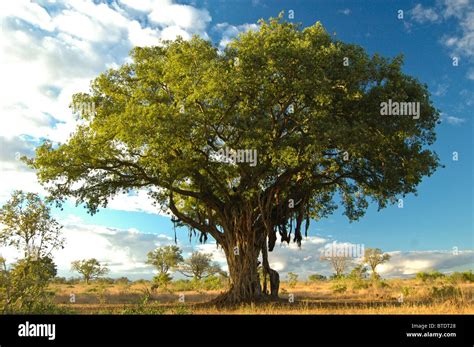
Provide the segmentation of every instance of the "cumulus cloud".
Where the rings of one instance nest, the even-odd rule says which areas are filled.
[[[120,194],[112,198],[109,202],[107,206],[108,208],[116,210],[128,211],[135,212],[143,212],[153,214],[158,214],[164,216],[168,216],[168,211],[164,211],[159,207],[154,205],[152,200],[148,194],[148,190],[143,189],[139,189],[139,190],[126,194]]]
[[[415,21],[419,23],[432,22],[436,22],[439,18],[438,14],[436,13],[434,9],[430,8],[424,8],[421,4],[417,4],[410,12],[411,16]]]
[[[213,29],[221,34],[221,39],[219,43],[219,49],[224,50],[227,45],[234,38],[239,34],[251,30],[256,32],[259,28],[258,24],[250,23],[246,23],[241,25],[235,26],[228,23],[218,23]]]
[[[460,125],[466,122],[467,120],[464,118],[457,117],[449,115],[445,113],[441,113],[441,121],[451,125]]]
[[[193,6],[181,4],[175,4],[170,0],[148,0],[142,1],[120,0],[120,2],[128,7],[141,12],[148,12],[148,20],[161,27],[176,27],[192,33],[202,34],[211,20],[212,19],[209,13],[206,9],[199,9]]]
[[[158,45],[161,39],[174,40],[178,35],[188,40],[195,33],[207,38],[205,30],[211,18],[207,11],[190,5],[175,4],[171,1],[158,0],[142,1],[98,2],[90,0],[67,0],[59,2],[34,2],[26,0],[0,2],[0,18],[2,25],[0,36],[0,73],[4,82],[0,87],[0,111],[2,119],[0,130],[2,181],[0,185],[0,199],[4,200],[11,191],[20,187],[38,192],[40,188],[33,173],[12,159],[16,153],[32,155],[31,144],[37,145],[41,139],[47,138],[55,142],[65,142],[76,126],[76,120],[69,107],[73,93],[88,92],[90,81],[101,72],[111,67],[120,65],[128,59],[129,50],[135,46]],[[141,202],[131,195],[127,204],[127,197],[120,197],[111,204],[116,208],[151,211],[147,201]]]
[[[457,24],[455,31],[447,33],[440,38],[440,42],[449,49],[452,56],[463,57],[472,62],[474,59],[474,3],[470,0],[443,0],[437,2],[434,7],[424,7],[418,3],[410,12],[414,21],[420,23],[440,23],[443,21],[453,21]],[[474,74],[471,68],[467,74],[467,79],[474,79]]]
[[[415,275],[417,272],[438,270],[446,273],[459,270],[473,269],[474,263],[474,251],[468,250],[455,252],[451,251],[440,251],[435,250],[431,251],[389,252],[391,256],[390,262],[380,265],[377,269],[380,274],[387,277],[403,277]]]
[[[159,233],[146,233],[134,228],[126,229],[113,228],[100,225],[86,224],[78,217],[72,214],[64,220],[59,221],[64,225],[63,234],[66,240],[65,249],[54,252],[54,258],[57,265],[59,275],[69,277],[78,275],[70,271],[70,262],[80,259],[95,258],[109,266],[111,277],[117,277],[126,276],[132,279],[142,278],[149,279],[155,274],[154,268],[146,264],[146,254],[157,247],[174,244],[174,238],[166,234],[166,229]],[[334,272],[329,263],[320,259],[326,250],[334,245],[349,247],[365,247],[348,242],[336,242],[332,239],[315,236],[310,236],[303,239],[301,249],[294,243],[287,244],[278,242],[273,252],[269,253],[270,266],[279,272],[282,279],[286,279],[289,272],[297,273],[300,279],[304,280],[310,275],[316,273],[329,276]],[[376,268],[384,278],[397,277],[410,277],[421,271],[437,270],[448,273],[454,271],[462,271],[473,268],[474,262],[474,250],[447,251],[432,250],[434,251],[396,251],[388,252],[391,256],[390,261]],[[195,251],[212,254],[213,260],[219,264],[223,270],[228,271],[225,255],[222,249],[213,242],[202,244],[193,244],[188,241],[182,242],[178,240],[178,245],[183,251],[183,257],[188,257]],[[0,248],[0,254],[7,258],[7,262],[13,262],[21,256],[11,248]],[[349,269],[361,262],[361,258],[354,258]],[[174,273],[174,278],[183,278],[179,273]]]
[[[133,228],[127,229],[121,229],[91,224],[84,224],[80,218],[71,214],[67,219],[59,221],[63,225],[62,234],[65,239],[65,248],[54,253],[54,260],[58,268],[58,276],[78,276],[70,270],[71,262],[75,260],[95,258],[109,267],[111,277],[126,276],[133,279],[144,278],[152,278],[155,269],[145,263],[147,253],[157,247],[174,244],[174,238],[164,234],[146,233]],[[10,263],[16,261],[21,255],[11,248],[0,248],[0,252]],[[181,244],[177,244],[186,251],[192,246],[188,244]]]

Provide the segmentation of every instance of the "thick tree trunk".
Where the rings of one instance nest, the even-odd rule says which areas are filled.
[[[250,241],[233,244],[235,243],[230,243],[223,247],[225,252],[229,269],[230,284],[230,288],[228,292],[222,294],[214,300],[215,303],[221,305],[267,301],[278,299],[279,277],[277,271],[271,270],[270,280],[271,296],[262,291],[261,280],[258,271],[259,262],[258,259],[261,249],[261,245],[255,243]]]

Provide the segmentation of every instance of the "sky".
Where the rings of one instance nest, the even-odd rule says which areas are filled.
[[[285,11],[285,19],[308,26],[320,21],[335,38],[362,46],[369,53],[392,57],[403,54],[405,58],[404,71],[427,84],[434,104],[441,112],[441,123],[437,128],[437,141],[433,147],[444,165],[419,185],[417,196],[411,195],[404,199],[402,209],[395,205],[380,211],[372,205],[360,221],[349,223],[340,209],[327,219],[311,223],[309,235],[300,248],[295,245],[280,244],[270,255],[270,264],[284,276],[289,272],[296,272],[303,278],[313,273],[329,275],[332,269],[319,259],[323,247],[334,243],[380,248],[392,255],[391,260],[379,268],[384,277],[411,276],[417,272],[435,269],[446,272],[474,268],[473,215],[473,142],[474,76],[474,0],[405,1],[235,0],[176,1],[168,0],[141,0],[90,1],[86,0],[0,1],[1,32],[0,37],[0,175],[0,204],[5,203],[15,188],[45,194],[33,172],[17,159],[22,155],[33,156],[35,147],[45,139],[64,143],[75,128],[75,118],[68,107],[75,92],[87,92],[90,81],[106,69],[117,67],[126,62],[131,47],[157,45],[161,39],[190,38],[193,34],[211,40],[220,50],[241,32],[258,29],[258,19],[278,16],[279,11]],[[174,243],[174,231],[169,218],[152,206],[146,190],[114,198],[107,208],[92,217],[80,206],[68,201],[63,211],[53,209],[53,214],[64,227],[65,249],[54,254],[60,276],[71,276],[70,261],[94,257],[109,265],[111,277],[126,276],[133,279],[153,277],[153,269],[145,264],[146,253],[156,247]],[[189,239],[187,229],[177,229],[178,243],[186,257],[194,250],[210,253],[225,269],[225,257],[212,240],[203,245]],[[12,263],[19,255],[12,249],[0,248],[0,252]],[[291,10],[295,18],[288,18]]]

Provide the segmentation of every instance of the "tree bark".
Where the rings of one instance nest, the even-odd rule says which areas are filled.
[[[226,257],[229,270],[230,288],[227,292],[222,294],[215,299],[214,303],[221,305],[258,302],[274,300],[278,299],[279,275],[275,270],[269,268],[271,295],[262,290],[261,281],[258,271],[259,262],[258,259],[261,249],[261,244],[254,243],[252,238],[248,237],[245,241],[236,243],[230,242],[223,246]]]

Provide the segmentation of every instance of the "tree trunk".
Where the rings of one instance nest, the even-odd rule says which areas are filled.
[[[279,277],[277,271],[271,270],[270,280],[271,296],[262,291],[261,281],[258,271],[259,262],[258,259],[261,249],[261,245],[255,243],[250,240],[243,242],[236,243],[230,242],[222,247],[226,255],[229,270],[230,288],[228,292],[222,294],[215,299],[214,303],[221,305],[244,303],[249,303],[273,300],[278,299],[278,295]]]

